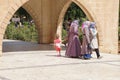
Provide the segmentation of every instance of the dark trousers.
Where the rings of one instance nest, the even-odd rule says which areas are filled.
[[[95,53],[96,51],[97,58],[100,57],[99,49],[95,49]]]

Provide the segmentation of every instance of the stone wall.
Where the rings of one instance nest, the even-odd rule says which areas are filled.
[[[72,2],[76,3],[85,13],[89,19],[91,21],[95,21],[97,26],[98,32],[99,44],[100,50],[101,52],[114,53],[118,53],[118,20],[119,4],[119,0],[80,0],[1,0],[0,3],[0,13],[1,11],[0,18],[0,54],[2,54],[2,41],[7,25],[8,24],[10,19],[13,15],[19,8],[19,7],[23,7],[33,18],[35,22],[36,27],[38,31],[39,37],[39,43],[49,43],[53,42],[54,37],[56,33],[59,33],[61,36],[62,25],[63,19],[66,11]]]

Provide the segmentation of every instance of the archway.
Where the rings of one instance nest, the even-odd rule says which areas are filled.
[[[79,31],[78,29],[79,33],[79,37],[81,44],[82,42],[82,31],[81,26],[84,21],[88,19],[86,15],[81,9],[80,7],[73,2],[72,2],[66,12],[64,18],[63,24],[62,27],[63,25],[62,32],[62,36],[63,44],[67,45],[66,44],[67,42],[66,41],[69,29],[70,25],[71,22],[75,19],[79,19],[80,20],[79,23]]]
[[[62,26],[64,19],[65,14],[67,10],[71,4],[72,2],[79,6],[86,15],[89,20],[91,21],[95,21],[97,24],[96,25],[98,28],[99,24],[95,16],[92,12],[88,5],[86,5],[85,6],[84,1],[80,1],[82,2],[75,0],[71,0],[73,1],[68,1],[64,6],[62,10],[58,19],[57,30],[56,34],[59,34],[61,39],[62,31]]]
[[[15,13],[11,19],[10,20],[4,35],[4,38],[2,48],[3,48],[2,50],[3,52],[7,52],[22,51],[28,51],[35,50],[39,50],[38,45],[40,45],[36,43],[38,43],[38,33],[35,25],[34,22],[33,18],[31,16],[24,8],[20,7]]]
[[[36,15],[35,11],[33,11],[32,7],[27,3],[30,3],[28,2],[32,0],[22,0],[24,1],[16,1],[12,2],[10,1],[11,4],[10,4],[6,14],[1,24],[2,25],[1,29],[2,29],[0,36],[0,38],[2,41],[0,43],[2,46],[3,44],[2,40],[3,42],[3,36],[4,38],[5,31],[9,22],[9,21],[16,11],[21,7],[23,7],[31,16],[35,22],[36,28],[39,28],[36,26],[40,25],[36,23],[37,19],[36,16],[33,15]],[[0,50],[0,57],[2,54],[2,48],[3,48],[1,45]],[[38,29],[38,35],[40,35],[40,33]],[[38,38],[40,39],[40,36]],[[39,40],[39,41],[40,41],[41,40]],[[39,43],[39,42],[38,41],[38,43]]]
[[[105,1],[96,2],[98,1],[74,0],[51,0],[53,1],[47,0],[13,0],[15,1],[7,0],[2,0],[0,9],[1,13],[0,18],[1,18],[0,23],[0,56],[2,53],[2,42],[4,33],[7,25],[10,19],[14,13],[19,7],[23,6],[33,17],[36,23],[34,23],[38,26],[42,26],[43,27],[39,27],[40,32],[39,33],[39,34],[42,39],[38,41],[40,41],[42,43],[49,43],[53,41],[54,34],[56,33],[56,26],[57,28],[57,34],[58,32],[61,36],[61,31],[63,19],[65,13],[70,4],[71,3],[73,2],[77,4],[85,13],[89,19],[89,20],[97,22],[96,23],[99,34],[99,41],[101,51],[111,53],[118,53],[118,28],[112,26],[118,26],[118,10],[119,0],[112,2],[114,1],[110,1],[108,7],[104,7],[109,3]],[[110,31],[114,31],[116,33],[110,33]],[[117,35],[112,37],[114,38],[111,38],[111,35]],[[112,12],[110,11],[111,9],[115,11]],[[115,43],[110,43],[109,45],[109,41]],[[106,47],[110,45],[110,47],[108,48]],[[47,30],[49,32],[44,32]],[[111,21],[114,19],[114,21],[114,22]],[[55,30],[51,30],[51,28],[53,29]],[[109,19],[112,18],[114,18],[113,19]],[[52,39],[52,40],[49,39],[53,38]],[[98,5],[100,6],[95,6]],[[112,6],[115,5],[117,6]],[[39,16],[39,20],[38,18]],[[57,5],[54,5],[55,4]],[[107,27],[104,27],[105,26]],[[107,34],[104,34],[105,33]]]

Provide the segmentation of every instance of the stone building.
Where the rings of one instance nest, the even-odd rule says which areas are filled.
[[[82,9],[89,19],[91,21],[95,21],[97,26],[99,42],[99,45],[101,52],[114,53],[118,53],[118,25],[119,7],[119,0],[0,0],[0,55],[2,55],[2,42],[5,31],[10,19],[19,8],[22,7],[31,15],[35,22],[39,35],[39,43],[50,43],[53,41],[54,37],[55,34],[57,33],[61,35],[62,25],[65,13],[68,8],[73,1],[76,5],[77,5]]]

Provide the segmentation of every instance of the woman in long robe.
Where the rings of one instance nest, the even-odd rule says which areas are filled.
[[[79,40],[78,32],[79,22],[78,20],[74,20],[71,24],[68,35],[68,44],[65,55],[68,57],[77,58],[80,56],[81,56],[81,44]]]
[[[89,29],[91,34],[91,38],[90,36],[91,40],[91,46],[92,50],[95,50],[96,54],[98,59],[103,57],[100,56],[100,54],[98,45],[97,32],[98,34],[96,27],[95,26],[95,22],[91,22],[91,23],[89,27]]]
[[[82,25],[83,38],[82,42],[82,46],[81,53],[82,55],[86,54],[90,54],[91,53],[90,44],[90,40],[91,42],[90,37],[90,30],[89,32],[90,21],[85,21]]]

